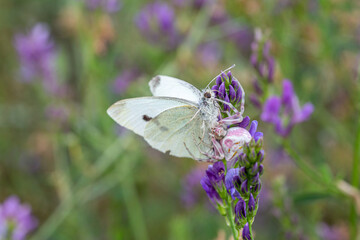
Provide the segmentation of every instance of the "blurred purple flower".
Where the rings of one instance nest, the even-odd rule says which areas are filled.
[[[251,44],[253,43],[254,37],[253,30],[248,27],[242,27],[231,25],[227,26],[224,26],[223,30],[232,42],[234,42],[239,52],[247,58],[250,56],[251,50]]]
[[[212,0],[173,0],[173,3],[178,6],[181,7],[187,7],[189,6],[198,9],[202,8],[203,6],[212,2],[214,1]]]
[[[183,202],[187,208],[189,208],[193,206],[197,201],[199,196],[198,197],[199,190],[201,186],[199,183],[201,180],[203,176],[203,169],[199,168],[194,168],[191,172],[187,174],[183,180],[182,186],[182,193],[181,197]]]
[[[86,0],[85,4],[88,9],[93,11],[100,8],[104,10],[109,13],[114,13],[118,12],[121,8],[122,7],[122,3],[118,0]]]
[[[172,7],[168,4],[164,2],[156,1],[145,6],[138,14],[135,19],[135,23],[141,32],[151,43],[158,44],[167,48],[172,48],[176,47],[179,42],[180,38],[179,32],[176,28],[175,23],[175,13]]]
[[[112,86],[112,89],[114,93],[119,94],[123,94],[127,89],[131,82],[135,80],[139,75],[139,73],[138,71],[134,69],[129,69],[131,70],[124,70],[121,74],[117,76]]]
[[[320,223],[322,224],[319,224],[317,231],[322,240],[348,240],[349,238],[347,229],[341,226],[330,226],[325,223]]]
[[[275,68],[275,61],[274,57],[270,55],[270,51],[271,45],[270,41],[265,41],[263,34],[258,28],[255,32],[255,37],[254,41],[251,46],[252,52],[250,59],[250,61],[253,66],[260,76],[270,83],[272,83],[274,78]]]
[[[22,206],[17,196],[9,196],[0,206],[0,239],[4,239],[21,240],[25,239],[26,235],[36,227],[38,223],[36,219],[31,215],[31,207],[25,204]]]
[[[222,55],[222,52],[218,43],[216,42],[208,42],[210,43],[205,43],[199,46],[197,50],[197,56],[204,66],[208,67],[212,67],[217,65]]]
[[[306,103],[302,108],[299,104],[298,98],[295,93],[293,89],[292,83],[288,80],[283,80],[283,93],[281,98],[278,96],[272,96],[267,99],[264,105],[262,114],[261,115],[261,119],[265,122],[271,123],[275,126],[275,130],[277,134],[283,137],[287,137],[290,133],[293,127],[298,123],[305,121],[310,117],[314,110],[314,106],[310,103]]]
[[[46,110],[45,111],[45,115],[49,120],[54,121],[61,123],[63,123],[67,122],[70,114],[69,111],[69,109],[64,106],[58,105],[52,105],[54,104],[47,106]]]
[[[47,91],[53,94],[61,94],[63,90],[58,83],[55,64],[56,52],[54,47],[54,43],[50,38],[50,33],[47,25],[38,22],[27,35],[21,34],[16,34],[14,40],[15,47],[18,54],[21,66],[20,71],[23,82],[30,82],[37,78],[42,79],[44,87]]]

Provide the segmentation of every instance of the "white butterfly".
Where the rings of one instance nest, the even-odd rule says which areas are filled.
[[[160,75],[153,78],[149,83],[150,89],[153,95],[150,97],[143,97],[121,100],[112,105],[107,111],[108,115],[115,120],[118,124],[131,130],[142,137],[154,148],[164,153],[179,157],[188,157],[198,160],[206,158],[205,153],[212,150],[211,134],[211,130],[216,124],[220,113],[220,109],[218,104],[214,97],[214,93],[208,88],[201,91],[189,83],[175,78]]]

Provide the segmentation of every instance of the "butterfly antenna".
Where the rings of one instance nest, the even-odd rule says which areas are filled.
[[[235,64],[233,64],[233,65],[223,71],[221,71],[221,73],[214,77],[209,83],[206,87],[207,89],[211,83],[224,72],[228,71],[235,67]]]

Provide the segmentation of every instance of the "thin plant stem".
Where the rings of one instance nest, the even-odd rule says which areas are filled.
[[[357,95],[356,100],[356,109],[357,111],[356,116],[357,120],[356,125],[356,135],[354,145],[353,157],[352,176],[351,183],[355,188],[359,188],[360,174],[360,119],[360,98],[359,96],[360,92],[360,88],[359,84],[360,80],[360,63],[357,70],[357,87],[356,91],[355,91]],[[351,203],[350,215],[351,237],[351,239],[360,239],[360,232],[358,228],[358,225],[359,217],[356,210],[355,202]]]
[[[315,182],[324,187],[335,194],[342,194],[342,193],[335,184],[334,184],[323,178],[323,176],[316,171],[314,167],[303,161],[301,157],[291,148],[287,140],[282,140],[282,145],[284,149],[287,153],[293,160],[300,170]]]
[[[238,235],[238,231],[235,226],[234,223],[234,217],[232,208],[231,201],[230,197],[227,197],[227,205],[226,209],[227,211],[227,215],[230,225],[232,232],[232,234],[235,240],[237,240],[239,236]]]

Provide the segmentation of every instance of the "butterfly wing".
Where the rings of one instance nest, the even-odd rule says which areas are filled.
[[[189,83],[179,79],[167,76],[162,75],[158,75],[152,79],[149,83],[150,89],[154,96],[164,96],[185,99],[194,103],[198,103],[202,95],[201,91]]]
[[[193,103],[186,100],[166,97],[141,97],[139,98],[135,98],[122,100],[117,102],[110,107],[107,111],[108,115],[113,119],[120,125],[129,129],[133,131],[140,136],[144,136],[145,127],[151,120],[164,111],[168,110],[172,108],[186,105],[196,107]]]
[[[198,108],[190,105],[185,106],[180,106],[169,109],[161,113],[150,121],[145,128],[144,138],[152,147],[162,152],[178,157],[201,158],[206,157],[200,152],[208,152],[210,149],[210,136],[208,131],[199,115]]]

